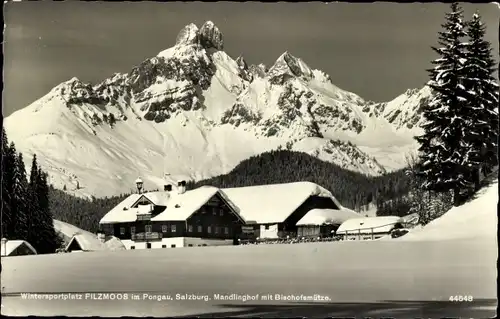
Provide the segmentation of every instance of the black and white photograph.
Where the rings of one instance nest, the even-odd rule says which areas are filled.
[[[499,76],[500,3],[215,2],[5,1],[4,5],[1,178],[1,314],[8,316],[58,316],[226,318],[324,318],[331,317],[382,318],[495,318],[497,313]]]

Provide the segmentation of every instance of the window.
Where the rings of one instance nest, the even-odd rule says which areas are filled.
[[[188,225],[188,232],[193,232],[193,226],[192,225]]]
[[[219,212],[220,216],[224,216],[224,211],[221,207],[219,210]]]
[[[269,230],[269,225],[265,225],[265,230]]]
[[[177,245],[173,244],[172,243],[171,248],[175,248],[176,246]]]
[[[164,233],[168,232],[168,228],[167,225],[162,225],[162,233]]]
[[[132,235],[135,234],[135,230],[136,230],[135,226],[131,226],[130,231]]]
[[[224,227],[224,230],[225,234],[229,234],[229,228],[228,227]]]
[[[217,234],[219,233],[219,227],[217,226],[215,226],[215,230],[214,233]]]
[[[197,230],[200,234],[202,231],[202,226],[200,225],[197,226]]]
[[[212,212],[214,216],[217,215],[217,209],[214,207],[210,208],[212,209]]]
[[[171,225],[171,232],[174,232],[175,234],[176,230],[176,225]]]
[[[125,234],[125,227],[120,227],[120,234],[123,235]]]
[[[145,232],[148,233],[152,232],[152,225],[146,225],[145,228]]]
[[[207,228],[207,232],[210,233],[211,233],[211,226],[208,226]]]
[[[192,244],[188,244],[188,247],[192,247],[193,245]]]
[[[135,249],[135,246],[131,246],[130,248],[131,250]]]
[[[167,245],[162,245],[162,248],[167,248]]]

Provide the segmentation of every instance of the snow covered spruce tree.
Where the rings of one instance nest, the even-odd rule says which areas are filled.
[[[470,147],[465,141],[465,137],[469,134],[470,124],[464,111],[466,110],[468,101],[468,94],[464,84],[465,75],[464,70],[464,65],[466,61],[465,43],[461,39],[466,36],[463,23],[463,11],[456,2],[451,4],[451,12],[446,14],[446,22],[442,25],[444,31],[439,32],[439,48],[431,47],[440,57],[431,62],[436,66],[429,71],[431,79],[428,84],[433,91],[433,97],[430,103],[424,107],[423,114],[425,121],[422,126],[424,133],[416,138],[420,145],[419,152],[419,174],[423,179],[423,188],[434,192],[447,192],[453,189],[454,195],[454,203],[458,206],[460,190],[471,185],[470,174],[470,169],[463,159]]]
[[[467,155],[469,156],[463,160],[470,162],[468,164],[475,168],[474,173],[476,188],[478,187],[479,177],[478,173],[482,167],[487,172],[494,166],[498,165],[497,152],[498,126],[499,125],[498,116],[499,88],[493,75],[495,71],[495,62],[492,57],[491,50],[491,44],[484,39],[486,28],[482,23],[480,15],[476,12],[467,24],[467,28],[469,40],[466,46],[466,59],[464,67],[465,78],[464,85],[469,93],[468,102],[468,117],[472,122],[470,126],[469,135],[465,138],[470,149]]]
[[[15,223],[13,229],[13,233],[10,237],[10,239],[21,239],[23,240],[27,238],[28,230],[28,223],[30,210],[29,209],[27,192],[28,194],[28,185],[25,166],[22,153],[19,153],[16,157],[15,164],[13,168],[13,184],[11,196],[12,199],[11,204],[12,212],[15,217]]]
[[[1,219],[1,238],[10,238],[14,227],[14,221],[11,208],[11,199],[10,195],[12,191],[13,179],[13,168],[15,164],[15,148],[9,147],[7,136],[3,127],[2,128],[1,168],[2,180],[1,178],[2,190],[2,198]]]
[[[52,216],[49,209],[48,202],[49,204],[48,191],[49,187],[47,183],[47,176],[38,166],[36,155],[33,156],[30,175],[29,186],[29,201],[31,208],[31,212],[28,235],[28,240],[34,247],[38,253],[53,253],[59,246],[59,242],[54,228]]]
[[[38,225],[40,232],[41,241],[38,249],[40,253],[53,253],[59,248],[61,243],[54,228],[53,217],[49,207],[49,194],[48,175],[39,168],[38,174],[38,178],[36,190],[38,197],[38,214],[40,214],[40,224]]]

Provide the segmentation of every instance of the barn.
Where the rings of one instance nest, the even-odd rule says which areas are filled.
[[[338,229],[341,224],[347,220],[357,218],[361,218],[362,216],[354,211],[344,207],[340,209],[313,209],[306,213],[304,217],[300,219],[297,225],[298,232],[297,233],[298,237],[330,237]]]
[[[322,187],[311,182],[295,182],[291,183],[274,184],[233,188],[225,188],[221,190],[232,204],[239,209],[239,213],[246,222],[243,233],[253,233],[254,238],[267,239],[273,239],[288,237],[297,237],[297,223],[312,210],[319,209],[325,209],[336,211],[343,209],[340,203],[333,197],[331,193]]]
[[[394,230],[403,228],[403,224],[404,220],[400,217],[394,216],[382,216],[378,217],[367,217],[363,218],[349,219],[340,225],[336,232],[336,236],[341,236],[343,240],[370,240],[377,239],[390,234]]]
[[[22,240],[8,240],[5,238],[1,238],[1,256],[4,257],[13,256],[32,255],[36,255],[37,253],[33,246],[26,241]]]

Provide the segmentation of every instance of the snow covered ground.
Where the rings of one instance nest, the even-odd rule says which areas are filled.
[[[498,216],[497,208],[498,200],[498,180],[494,180],[486,187],[480,190],[473,200],[457,207],[454,207],[442,216],[434,220],[424,227],[414,229],[406,235],[397,239],[403,241],[440,240],[484,238],[496,241],[497,234]]]
[[[396,240],[316,243],[289,245],[271,245],[208,247],[196,247],[181,249],[112,251],[83,254],[69,254],[26,256],[2,260],[2,313],[8,315],[36,315],[165,316],[213,315],[232,316],[315,316],[319,317],[338,316],[390,316],[400,318],[455,316],[481,318],[494,317],[497,303],[497,262],[496,211],[498,180],[479,192],[477,199],[453,209],[425,227]],[[263,295],[318,295],[329,299],[322,302],[286,301],[280,300],[222,301],[216,300],[214,294]],[[21,297],[22,292],[57,293],[81,293],[82,300],[26,300]],[[93,299],[88,294],[103,292],[126,293],[129,298],[134,294],[139,294],[139,300],[116,301]],[[206,296],[207,300],[176,300],[176,294],[183,295]],[[173,300],[153,301],[150,296],[171,296]],[[450,297],[461,298],[473,298],[472,302],[449,301]]]
[[[458,294],[471,296],[475,299],[496,299],[496,240],[479,239],[475,240],[432,241],[382,241],[243,246],[211,247],[197,247],[182,249],[120,251],[20,257],[2,261],[2,293],[9,294],[3,298],[3,313],[10,315],[105,315],[110,316],[133,315],[159,315],[164,316],[204,314],[216,312],[237,311],[239,307],[256,304],[260,307],[298,306],[281,301],[268,301],[250,302],[214,300],[212,294],[318,294],[330,298],[328,305],[316,305],[316,308],[326,307],[323,313],[317,315],[323,317],[343,312],[344,316],[353,315],[339,303],[353,302],[362,304],[386,300],[409,302],[425,301],[426,305],[443,302],[446,307],[454,307],[447,299]],[[167,295],[185,294],[208,295],[212,300],[205,301],[131,301],[73,300],[31,301],[12,294],[22,292],[61,293],[116,292],[162,294]],[[412,318],[429,312],[418,313],[419,308],[404,306]],[[299,315],[312,315],[312,310],[302,303],[303,310]],[[439,315],[458,315],[456,309]],[[458,306],[463,316],[464,307],[476,304]],[[337,312],[332,311],[333,302],[338,306]],[[373,306],[367,313],[375,316]],[[32,269],[36,263],[36,273]],[[493,315],[491,308],[488,317]]]

